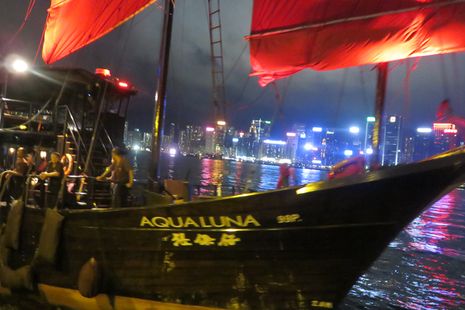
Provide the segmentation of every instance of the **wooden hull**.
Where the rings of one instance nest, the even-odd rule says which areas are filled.
[[[176,303],[228,308],[267,309],[305,309],[313,307],[328,308],[337,306],[358,278],[376,259],[397,234],[425,208],[465,180],[465,154],[459,154],[415,164],[384,169],[359,176],[262,193],[255,193],[214,200],[161,207],[147,207],[110,210],[79,210],[61,211],[65,217],[56,265],[34,268],[37,283],[76,290],[80,268],[93,256],[104,270],[100,291],[107,294]],[[37,246],[44,216],[42,210],[26,208],[22,221],[20,250],[11,252],[9,263],[13,269],[30,263]]]

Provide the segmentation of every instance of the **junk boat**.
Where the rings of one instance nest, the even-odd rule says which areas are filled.
[[[150,301],[235,309],[287,309],[332,308],[338,305],[352,286],[403,228],[435,201],[465,181],[465,151],[460,148],[421,162],[398,166],[373,168],[366,173],[293,187],[257,193],[248,193],[205,201],[188,201],[178,204],[150,204],[133,208],[92,210],[86,209],[46,210],[30,207],[18,199],[2,210],[3,230],[1,246],[2,260],[0,278],[2,285],[12,291],[36,293],[40,291],[50,303],[77,307],[108,304],[116,307],[129,304],[147,306]],[[329,1],[273,1],[255,0],[250,38],[252,67],[263,85],[308,67],[323,70],[463,50],[465,46],[462,31],[465,26],[465,1],[417,1],[409,0],[375,4],[371,1],[349,1],[340,6],[331,5]],[[65,50],[60,40],[77,35],[77,46],[82,46],[77,28],[83,25],[93,27],[83,20],[100,12],[92,1],[71,1],[52,1],[44,43],[44,60],[51,62],[75,50],[67,45]],[[379,64],[374,143],[375,156],[379,149],[379,130],[383,112],[387,65]],[[103,6],[119,6],[118,21],[89,40],[94,40],[154,1],[134,1],[125,5],[115,1],[101,1]],[[164,50],[169,52],[170,20],[173,16],[173,2],[169,0],[165,2]],[[101,12],[101,21],[108,21],[115,10]],[[107,111],[101,105],[97,111]]]

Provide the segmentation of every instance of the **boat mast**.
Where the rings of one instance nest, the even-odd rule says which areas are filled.
[[[378,75],[377,80],[377,88],[375,102],[375,121],[373,130],[372,141],[372,146],[373,152],[370,164],[370,168],[375,168],[380,165],[380,142],[381,130],[383,122],[383,117],[385,105],[385,97],[387,82],[388,62],[378,63],[377,68]]]
[[[165,0],[164,5],[164,13],[163,28],[160,48],[158,73],[159,75],[155,97],[155,104],[152,130],[152,134],[150,172],[149,178],[151,179],[150,186],[154,189],[155,182],[159,181],[159,175],[161,148],[162,136],[163,138],[164,121],[166,102],[167,77],[168,73],[169,57],[173,19],[174,7],[174,0]]]

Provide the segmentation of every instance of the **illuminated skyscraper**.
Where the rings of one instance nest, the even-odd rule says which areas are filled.
[[[397,165],[400,159],[401,143],[401,134],[402,120],[400,116],[395,116],[393,115],[388,117],[384,127],[382,143],[382,164],[388,166]]]
[[[265,139],[261,145],[260,150],[260,158],[267,158],[280,159],[287,158],[286,153],[286,143],[285,141],[275,140]]]
[[[205,153],[208,154],[215,154],[215,128],[211,127],[206,127],[205,132]]]
[[[415,138],[413,149],[413,153],[412,160],[417,161],[425,159],[433,154],[433,146],[434,138],[433,129],[426,127],[417,128]]]
[[[251,125],[249,132],[253,134],[256,141],[262,141],[266,139],[269,139],[271,132],[271,121],[263,120],[260,119],[256,120],[252,120]]]
[[[179,143],[180,151],[187,154],[197,154],[205,152],[205,128],[198,126],[187,125],[185,129],[180,134],[180,139]]]
[[[296,132],[288,132],[286,135],[287,139],[286,156],[286,158],[290,159],[291,161],[295,161],[297,152],[298,140],[298,136]]]
[[[257,120],[252,120],[251,125],[249,129],[249,137],[251,141],[252,152],[253,156],[258,157],[259,155],[260,145],[264,140],[269,138],[271,133],[271,121],[267,121],[259,119]]]
[[[458,131],[455,125],[451,123],[433,123],[434,141],[434,152],[437,154],[451,149],[457,146],[457,135]]]
[[[371,117],[367,117],[366,122],[365,134],[364,145],[364,149],[365,153],[368,149],[372,149],[372,144],[373,132],[375,121],[375,117],[369,116]]]

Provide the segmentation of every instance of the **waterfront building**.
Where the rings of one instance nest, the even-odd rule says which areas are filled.
[[[435,154],[444,152],[451,149],[456,147],[458,144],[458,137],[457,139],[458,131],[456,128],[455,124],[449,123],[433,123],[434,143],[434,152]]]
[[[413,161],[413,159],[415,148],[415,138],[411,136],[409,136],[404,138],[403,142],[403,146],[401,152],[400,164],[401,163],[409,163]]]
[[[137,128],[136,128],[132,131],[128,131],[127,141],[127,145],[131,148],[132,148],[135,146],[141,146],[143,139],[143,133]]]
[[[400,116],[392,115],[387,118],[384,126],[382,144],[382,153],[381,164],[389,166],[396,165],[399,163],[401,148],[401,139],[402,119]]]
[[[173,145],[177,142],[176,131],[176,127],[175,123],[170,123],[168,127],[167,144],[169,145]]]
[[[123,138],[123,142],[126,146],[130,145],[128,143],[128,121],[125,121],[124,125]]]
[[[225,121],[217,121],[214,132],[214,151],[212,154],[224,155],[225,153],[225,141],[227,133],[227,125]]]
[[[215,128],[213,127],[206,127],[205,132],[205,153],[208,154],[215,154]]]
[[[323,140],[325,136],[326,130],[322,130],[324,129],[321,127],[312,127],[311,131],[309,133],[309,139],[306,141],[317,147],[321,146]]]
[[[149,149],[151,148],[152,134],[147,132],[143,132],[143,136],[141,146],[142,147],[145,149]]]
[[[370,153],[371,153],[372,147],[372,143],[373,133],[375,121],[375,117],[371,116],[370,116],[366,118],[365,134],[364,145],[364,150],[365,154]]]
[[[228,157],[233,158],[234,158],[236,153],[235,146],[233,142],[233,138],[234,138],[236,134],[235,129],[234,127],[228,127],[225,133],[224,142],[224,153],[222,153]]]
[[[272,122],[267,120],[257,119],[259,120],[252,120],[248,133],[251,140],[252,156],[259,157],[260,147],[261,143],[265,140],[270,138]]]
[[[261,145],[260,150],[260,156],[259,158],[266,161],[266,160],[275,161],[273,160],[287,159],[286,152],[287,152],[286,145],[286,141],[278,140],[265,139]]]
[[[293,161],[298,162],[303,162],[305,158],[306,153],[304,148],[306,143],[307,143],[307,130],[305,124],[297,123],[292,126],[292,132],[296,132],[296,148],[295,155]]]
[[[284,156],[292,161],[295,161],[297,152],[298,140],[298,136],[296,132],[287,132],[286,135],[287,139],[286,144],[286,156]]]
[[[346,152],[346,154],[350,153],[353,154],[349,156],[355,156],[359,154],[362,149],[361,135],[362,135],[360,128],[357,126],[351,126],[349,128],[346,140],[346,144],[344,147],[344,151],[346,151],[347,150],[351,152]]]
[[[254,155],[254,147],[253,149],[254,144],[253,137],[248,133],[243,132],[239,132],[237,139],[238,139],[237,146],[237,155],[235,156],[248,157],[257,157],[255,156]]]
[[[321,145],[321,161],[322,165],[329,166],[333,165],[340,161],[344,159],[344,155],[341,149],[341,141],[342,141],[340,132],[338,133],[333,129],[325,129]]]
[[[431,127],[420,127],[416,129],[416,132],[412,160],[417,161],[422,160],[433,155],[434,151],[433,144],[434,146],[434,138],[435,136]]]
[[[205,132],[203,127],[199,126],[187,125],[184,130],[180,131],[179,145],[180,151],[185,154],[199,154],[204,153],[205,149]]]
[[[272,122],[268,120],[265,120],[260,119],[256,120],[252,120],[251,125],[249,131],[251,133],[253,133],[256,141],[262,141],[270,138],[271,130],[271,126]]]

